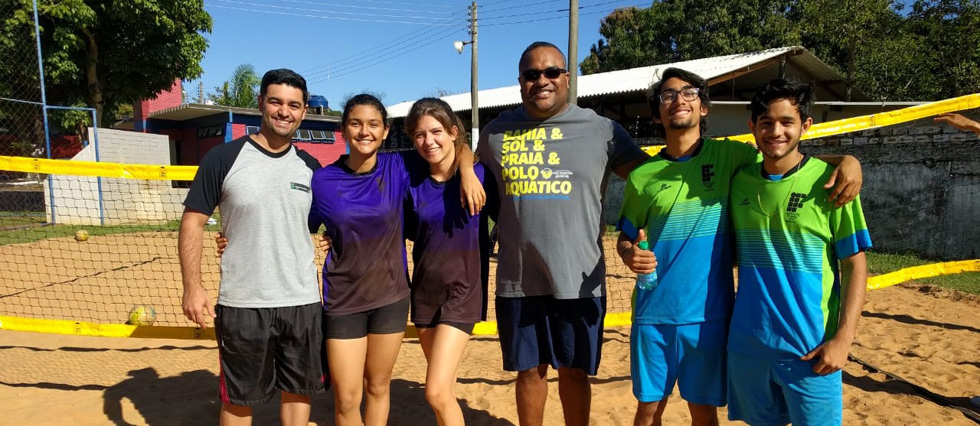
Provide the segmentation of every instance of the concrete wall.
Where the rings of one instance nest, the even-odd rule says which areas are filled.
[[[971,259],[980,257],[980,185],[980,141],[975,134],[958,130],[949,126],[938,126],[925,119],[913,125],[901,125],[832,137],[804,144],[804,151],[813,154],[852,154],[864,163],[865,186],[861,196],[872,239],[877,249],[892,252],[912,252],[926,257],[942,259]]]
[[[861,194],[862,204],[876,250],[891,252],[910,252],[930,258],[954,260],[980,258],[980,141],[976,135],[947,126],[935,126],[930,119],[913,123],[847,134],[804,142],[801,151],[811,154],[852,154],[863,163],[864,187]],[[615,224],[622,202],[625,181],[613,176],[607,189],[604,216],[607,224]]]
[[[43,186],[46,215],[50,218],[54,210],[54,223],[78,225],[111,225],[164,222],[179,219],[183,209],[182,205],[187,189],[173,188],[171,181],[102,178],[66,175],[53,175],[53,198],[47,184]],[[99,161],[116,163],[170,165],[169,137],[161,135],[98,128]],[[80,161],[96,161],[95,144],[91,144],[71,160]],[[90,141],[95,139],[90,128]]]

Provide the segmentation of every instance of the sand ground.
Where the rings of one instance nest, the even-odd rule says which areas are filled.
[[[0,404],[3,408],[0,425],[215,425],[219,404],[217,393],[217,352],[213,341],[96,338],[0,331]],[[869,293],[866,308],[852,354],[878,368],[900,376],[962,406],[969,407],[969,397],[980,393],[980,298],[919,286],[898,286]],[[904,384],[850,362],[844,372],[844,425],[970,425],[974,422],[959,411],[933,403]],[[517,425],[513,374],[502,371],[497,338],[477,336],[469,344],[459,372],[457,393],[469,425]],[[629,329],[606,329],[602,366],[593,381],[592,425],[623,425],[631,423],[634,406],[629,375]],[[391,425],[435,425],[435,420],[423,397],[425,362],[417,340],[405,339],[395,368],[392,393]],[[313,425],[332,425],[332,396],[328,393],[314,398]],[[685,405],[675,392],[666,409],[665,425],[690,424]],[[562,425],[556,378],[552,374],[545,425]],[[256,425],[277,424],[277,406],[273,403],[255,409]]]

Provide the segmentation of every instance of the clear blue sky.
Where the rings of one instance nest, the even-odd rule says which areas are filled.
[[[470,47],[466,46],[462,54],[457,54],[452,45],[453,40],[469,40],[468,1],[457,0],[205,0],[205,8],[213,18],[213,32],[206,35],[209,43],[202,65],[204,72],[200,80],[184,82],[188,97],[196,101],[199,81],[203,81],[205,92],[211,92],[230,76],[235,67],[243,63],[251,63],[260,75],[270,69],[283,67],[293,69],[307,78],[311,93],[326,96],[332,109],[339,109],[341,100],[347,95],[370,91],[384,95],[383,102],[388,105],[434,95],[440,90],[451,93],[468,92],[470,87]],[[566,50],[568,42],[568,0],[487,0],[478,3],[479,89],[483,90],[516,84],[518,56],[529,43],[539,40],[552,42]],[[616,8],[632,6],[650,7],[650,0],[579,0],[579,61],[586,57],[590,48],[599,38],[599,21]]]

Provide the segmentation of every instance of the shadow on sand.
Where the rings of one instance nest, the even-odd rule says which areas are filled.
[[[130,377],[113,386],[105,387],[103,412],[112,423],[118,426],[144,423],[151,425],[216,425],[221,404],[218,396],[218,376],[206,370],[191,371],[172,377],[160,377],[154,368],[129,371]],[[434,415],[425,400],[422,384],[395,378],[391,385],[391,409],[388,424],[392,426],[433,425],[437,423]],[[333,393],[329,391],[323,394],[313,396],[311,422],[320,426],[333,425]],[[512,422],[494,416],[486,411],[472,408],[461,399],[460,403],[467,425],[512,426]],[[269,402],[253,408],[253,425],[279,424],[279,398],[275,397]],[[142,418],[125,418],[123,406],[130,403]],[[52,384],[20,384],[24,386],[34,386],[61,389],[65,387]],[[78,389],[92,389],[83,386]]]

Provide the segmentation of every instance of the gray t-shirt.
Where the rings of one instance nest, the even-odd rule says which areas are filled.
[[[224,306],[243,308],[262,308],[296,306],[320,302],[319,285],[308,221],[312,200],[310,185],[312,174],[320,165],[313,157],[293,146],[279,153],[269,152],[247,137],[211,148],[203,158],[184,204],[188,208],[210,215],[220,205],[222,232],[230,241],[221,259],[221,278],[218,303]]]
[[[645,156],[621,126],[591,110],[570,105],[564,112],[542,121],[529,117],[523,107],[504,112],[481,131],[477,153],[498,182],[500,205],[498,225],[499,248],[496,295],[504,297],[551,295],[559,299],[591,298],[605,295],[605,264],[602,246],[602,211],[604,192],[611,169]]]

